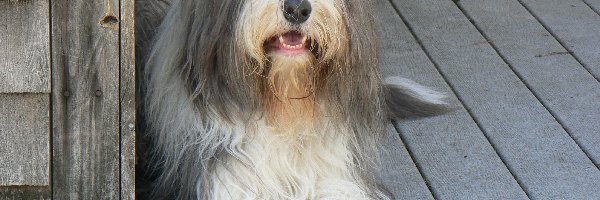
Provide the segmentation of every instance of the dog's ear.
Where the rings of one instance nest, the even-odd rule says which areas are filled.
[[[385,94],[385,98],[389,119],[410,119],[440,115],[454,110],[449,104],[444,101],[446,97],[443,93],[437,92],[408,79],[397,77],[390,77],[385,79],[384,90]]]

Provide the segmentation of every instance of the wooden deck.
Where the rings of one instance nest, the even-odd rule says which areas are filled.
[[[456,2],[448,0],[378,0],[378,23],[380,27],[380,62],[386,76],[402,76],[447,93],[450,101],[458,110],[447,115],[419,120],[398,122],[389,128],[390,132],[385,148],[389,150],[383,156],[382,178],[398,199],[600,199],[600,0],[461,0]]]

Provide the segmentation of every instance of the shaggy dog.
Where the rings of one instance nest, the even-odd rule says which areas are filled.
[[[394,199],[380,185],[374,173],[379,140],[385,132],[384,127],[391,119],[422,117],[442,113],[447,110],[441,95],[406,79],[390,78],[383,81],[377,63],[374,1],[366,0],[179,0],[174,2],[158,30],[145,64],[142,83],[144,126],[153,143],[152,168],[157,174],[151,199]]]

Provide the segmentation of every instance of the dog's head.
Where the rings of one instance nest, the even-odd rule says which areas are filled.
[[[350,15],[352,8],[358,8],[365,5],[367,1],[355,2],[340,0],[247,0],[241,5],[235,25],[235,46],[244,63],[244,74],[258,77],[258,87],[263,101],[268,106],[267,111],[276,115],[280,118],[287,113],[293,114],[292,119],[304,115],[314,116],[311,112],[303,112],[314,110],[311,105],[315,101],[304,101],[317,98],[332,92],[326,92],[327,87],[335,84],[332,76],[341,76],[353,67],[353,58],[357,58],[362,54],[375,55],[373,49],[368,49],[375,44],[360,44],[373,39],[370,33],[358,37],[359,31],[363,33],[368,32],[361,29],[355,29],[356,24],[365,24],[370,16]],[[284,106],[295,103],[295,106]],[[357,37],[355,41],[351,41],[353,37]]]
[[[253,109],[263,109],[277,102],[283,102],[296,99],[313,98],[333,103],[338,110],[346,116],[353,112],[359,115],[372,108],[358,109],[367,105],[380,105],[367,97],[379,98],[381,81],[377,67],[376,36],[374,26],[374,2],[369,0],[181,0],[175,2],[160,28],[159,34],[148,63],[154,69],[146,70],[154,83],[163,81],[167,85],[176,83],[168,79],[179,77],[194,96],[199,98],[207,105],[218,106],[211,109],[221,115],[240,112],[251,113]],[[353,106],[353,110],[342,110]]]
[[[304,98],[316,94],[322,94],[324,87],[336,83],[327,83],[332,76],[340,76],[347,75],[351,70],[358,71],[362,69],[352,69],[356,67],[367,69],[371,65],[376,65],[374,43],[373,20],[370,1],[334,0],[246,0],[240,8],[235,25],[235,47],[246,63],[245,74],[251,74],[266,78],[262,85],[263,93],[272,94],[279,100]],[[361,61],[364,61],[363,66],[355,66]]]

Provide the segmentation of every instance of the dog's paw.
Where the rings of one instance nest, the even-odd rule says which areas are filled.
[[[439,115],[449,112],[453,110],[448,103],[443,100],[447,97],[443,93],[435,91],[408,79],[397,77],[389,77],[385,79],[386,104],[390,119],[407,119],[425,117]]]

